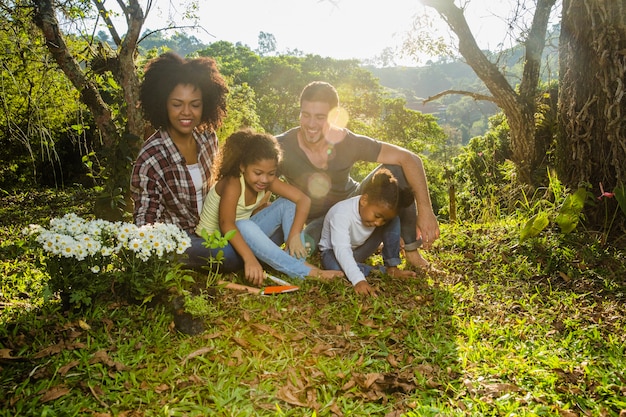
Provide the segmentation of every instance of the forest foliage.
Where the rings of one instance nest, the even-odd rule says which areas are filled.
[[[347,128],[404,147],[424,157],[434,209],[441,219],[480,221],[484,211],[504,216],[516,212],[526,197],[517,180],[512,155],[508,122],[492,103],[478,101],[466,96],[447,96],[425,107],[423,99],[441,89],[481,90],[481,83],[468,66],[459,60],[443,58],[424,67],[374,68],[353,60],[339,60],[301,53],[281,54],[272,49],[272,35],[262,33],[257,51],[245,45],[219,41],[207,45],[181,31],[167,37],[162,31],[146,31],[140,41],[136,65],[139,73],[148,60],[168,49],[189,56],[210,56],[215,58],[230,87],[228,116],[218,134],[221,139],[244,125],[275,134],[295,126],[298,118],[298,96],[303,86],[313,80],[325,80],[337,86],[344,107],[350,116]],[[1,158],[8,162],[0,168],[0,187],[6,194],[27,186],[63,187],[75,184],[103,189],[109,181],[117,186],[114,204],[123,204],[129,169],[135,154],[132,142],[124,139],[115,147],[107,146],[99,134],[94,117],[80,100],[79,94],[50,59],[40,35],[32,25],[14,25],[4,21],[0,36],[0,47],[8,52],[3,58],[2,96],[3,112],[0,121]],[[122,119],[126,102],[122,89],[108,67],[115,43],[102,31],[91,37],[69,36],[67,42],[94,81],[114,116]],[[537,132],[545,136],[545,142],[554,144],[556,101],[555,73],[543,73],[537,104]],[[515,47],[503,61],[512,83],[521,71],[522,50]],[[549,186],[549,168],[554,149],[550,148],[546,158],[545,187]],[[595,186],[588,184],[588,202],[594,204]],[[368,167],[357,167],[353,174],[358,178]],[[553,49],[546,49],[546,59],[552,55]],[[23,38],[23,43],[12,42],[16,38]]]

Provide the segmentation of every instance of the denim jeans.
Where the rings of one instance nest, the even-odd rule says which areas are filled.
[[[191,239],[191,246],[186,250],[187,258],[183,263],[188,267],[195,270],[200,271],[207,269],[224,273],[235,272],[244,268],[244,261],[230,244],[223,248],[210,249],[203,246],[204,239],[193,232],[188,234]],[[211,260],[216,258],[220,250],[223,251],[223,258],[221,264],[217,265],[212,263]]]
[[[368,276],[374,267],[365,264],[365,260],[374,254],[381,242],[384,243],[382,251],[383,262],[386,267],[396,267],[401,263],[400,254],[400,231],[401,229],[399,216],[396,217],[383,226],[377,227],[369,238],[360,246],[353,250],[353,256],[359,268],[364,275]],[[337,270],[341,269],[339,264],[332,249],[321,251],[321,259],[323,268]],[[384,273],[386,269],[384,267],[379,269]]]
[[[279,198],[267,207],[254,215],[249,219],[236,221],[236,225],[239,232],[259,261],[263,262],[276,270],[284,273],[290,277],[305,278],[310,272],[310,267],[304,264],[305,259],[298,259],[291,256],[279,246],[284,240],[283,236],[288,236],[295,216],[295,204],[286,198]],[[210,264],[210,259],[215,259],[219,251],[223,251],[223,259],[218,271],[224,273],[240,271],[244,268],[243,260],[230,243],[226,247],[214,249],[206,248],[201,243],[205,240],[195,234],[190,234],[192,245],[186,252],[188,258],[184,263],[190,268],[197,270],[209,268],[216,270],[216,266]],[[274,236],[274,242],[269,236]]]
[[[303,278],[309,274],[311,268],[304,264],[305,258],[299,259],[291,256],[269,237],[282,232],[282,236],[289,236],[295,213],[296,207],[294,203],[284,198],[279,198],[270,205],[256,214],[249,219],[236,221],[236,225],[241,235],[257,258],[274,269],[294,278]]]

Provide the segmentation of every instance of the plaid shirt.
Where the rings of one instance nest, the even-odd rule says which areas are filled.
[[[134,204],[134,223],[139,226],[158,222],[162,223],[175,224],[184,230],[193,233],[199,219],[196,196],[196,191],[190,174],[186,166],[186,162],[165,130],[159,130],[145,141],[134,165],[131,178],[130,188]],[[202,195],[204,199],[211,185],[211,167],[218,148],[218,141],[215,132],[204,134],[194,133],[194,137],[198,145],[199,152],[198,157],[203,183]]]

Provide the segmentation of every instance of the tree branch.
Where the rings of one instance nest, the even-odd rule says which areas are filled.
[[[522,100],[526,101],[535,100],[536,90],[539,81],[542,56],[545,45],[547,26],[552,8],[557,0],[539,0],[537,4],[530,31],[525,43],[525,63],[522,78],[520,85],[520,96]]]
[[[110,18],[110,14],[107,9],[105,9],[104,5],[102,0],[92,0],[98,10],[98,12],[102,19],[104,20],[115,43],[118,47],[122,44],[122,40],[117,31]]]
[[[480,101],[486,101],[493,102],[497,104],[495,99],[493,96],[472,92],[461,90],[445,90],[427,98],[423,100],[424,105],[425,104],[438,99],[446,95],[453,95],[451,94],[463,95],[471,97],[475,100]]]
[[[34,12],[33,21],[40,29],[46,41],[46,46],[58,65],[81,95],[83,103],[88,106],[103,137],[105,146],[111,147],[117,142],[118,134],[112,119],[111,111],[102,98],[95,84],[86,77],[79,64],[71,54],[60,31],[55,9],[51,0],[41,0],[34,3]]]
[[[499,107],[506,111],[511,109],[513,103],[517,102],[517,94],[494,63],[490,62],[483,52],[479,48],[474,36],[469,27],[461,8],[457,7],[452,0],[421,0],[422,3],[435,9],[447,23],[458,38],[459,47],[459,51],[493,95],[493,99]]]

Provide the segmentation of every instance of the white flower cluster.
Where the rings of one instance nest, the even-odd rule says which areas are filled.
[[[37,235],[36,240],[51,255],[82,260],[90,256],[100,255],[106,258],[125,249],[131,251],[140,259],[145,262],[155,255],[160,258],[167,253],[174,253],[181,254],[190,246],[191,242],[188,234],[173,224],[155,224],[138,227],[132,223],[112,222],[100,219],[92,220],[85,220],[72,213],[59,218],[51,219],[49,229],[39,226],[31,226],[27,233]],[[99,272],[99,267],[95,266],[93,273]]]

